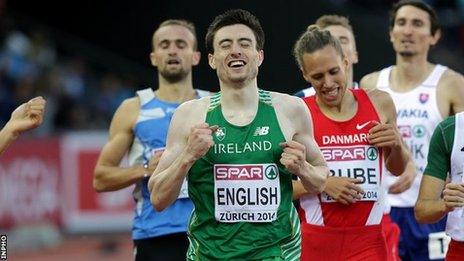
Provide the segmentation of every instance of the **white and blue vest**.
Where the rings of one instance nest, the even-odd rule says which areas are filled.
[[[133,130],[134,136],[134,140],[129,155],[129,162],[131,166],[141,165],[148,162],[155,151],[164,149],[166,145],[166,141],[168,130],[173,113],[180,103],[174,103],[163,101],[158,99],[151,88],[140,90],[136,92],[140,100],[140,113]],[[173,204],[161,212],[157,212],[153,207],[150,201],[150,194],[148,190],[148,177],[137,182],[133,194],[136,204],[133,223],[132,236],[134,240],[150,238],[174,233],[185,232],[187,229],[187,222],[193,208],[193,204],[186,193],[182,194]],[[210,95],[209,91],[197,90],[197,98]]]
[[[428,76],[425,80],[413,89],[407,92],[397,92],[392,90],[390,84],[390,74],[393,67],[391,66],[382,70],[379,75],[377,84],[377,88],[390,94],[396,108],[397,114],[397,125],[404,141],[408,146],[417,169],[417,174],[411,187],[402,193],[398,194],[387,194],[387,202],[393,207],[414,207],[418,194],[423,172],[427,164],[427,156],[431,137],[435,128],[443,119],[439,111],[437,103],[436,90],[440,78],[447,69],[447,67],[440,65],[436,65],[432,72]],[[388,189],[398,178],[387,172],[385,176],[385,183]]]

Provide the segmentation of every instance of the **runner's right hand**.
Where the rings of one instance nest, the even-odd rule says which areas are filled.
[[[459,184],[455,183],[447,183],[443,192],[443,199],[445,203],[446,211],[453,211],[455,208],[464,206],[464,184],[462,183]]]
[[[405,170],[392,185],[388,188],[388,193],[393,194],[398,194],[403,192],[410,188],[412,185],[416,176],[416,168],[414,164],[413,163],[407,165]]]
[[[331,176],[328,177],[326,187],[323,191],[335,200],[343,204],[348,205],[356,202],[356,200],[361,199],[364,192],[361,187],[356,184],[360,184],[362,180],[344,177],[335,177]]]
[[[218,129],[218,125],[210,126],[206,123],[202,123],[196,125],[191,128],[191,131],[188,137],[186,152],[191,156],[192,156],[195,161],[204,156],[207,152],[214,144],[212,134]]]
[[[22,104],[12,112],[10,119],[5,126],[5,129],[11,130],[12,133],[16,136],[20,135],[23,132],[39,126],[43,122],[45,106],[46,102],[41,95],[32,99],[27,102]]]

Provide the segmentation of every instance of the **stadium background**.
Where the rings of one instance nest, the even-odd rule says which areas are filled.
[[[46,118],[42,127],[28,134],[10,148],[0,159],[0,232],[9,236],[9,256],[13,260],[78,260],[129,260],[131,255],[130,227],[132,202],[129,189],[113,193],[96,194],[91,187],[92,170],[99,150],[106,139],[106,132],[113,113],[123,99],[132,96],[135,90],[147,86],[156,86],[156,72],[150,65],[148,57],[151,47],[152,32],[160,22],[169,18],[185,18],[195,23],[202,57],[200,65],[194,69],[194,87],[218,91],[217,77],[207,64],[204,40],[207,27],[214,17],[227,9],[240,8],[249,10],[259,18],[266,34],[265,61],[259,70],[258,85],[264,89],[292,93],[306,86],[291,55],[292,47],[299,34],[322,14],[338,14],[348,16],[354,29],[360,61],[354,68],[354,79],[359,81],[363,75],[394,63],[394,54],[388,36],[388,12],[393,0],[233,1],[108,1],[46,1],[0,0],[0,122],[4,125],[14,107],[36,95],[44,95],[47,100]],[[431,61],[444,64],[464,74],[464,0],[428,0],[436,8],[444,30],[442,40],[430,53]]]

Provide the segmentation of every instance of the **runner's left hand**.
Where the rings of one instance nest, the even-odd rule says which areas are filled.
[[[371,144],[378,148],[386,147],[393,148],[402,146],[402,140],[400,135],[396,127],[392,124],[380,123],[376,121],[373,122],[374,126],[369,130],[368,140]]]
[[[455,183],[447,183],[443,192],[443,199],[445,203],[446,211],[453,211],[455,208],[464,206],[464,184],[462,183],[459,184]]]
[[[303,173],[306,166],[308,164],[306,160],[306,150],[305,146],[295,141],[290,141],[286,142],[283,142],[279,144],[283,149],[280,160],[281,164],[285,166],[287,170],[294,174],[298,176]]]

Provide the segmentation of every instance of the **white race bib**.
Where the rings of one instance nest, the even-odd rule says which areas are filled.
[[[363,196],[359,201],[377,201],[380,197],[380,177],[381,173],[380,162],[382,160],[378,151],[375,147],[371,146],[355,145],[357,146],[335,147],[324,147],[320,149],[328,165],[332,176],[353,178],[362,180],[362,183],[358,184],[365,192]],[[321,195],[321,202],[335,202],[335,200],[324,192]]]
[[[276,164],[214,164],[214,175],[215,185],[214,189],[215,203],[215,217],[217,221],[226,223],[245,222],[271,222],[277,220],[277,213],[281,198],[279,171]]]
[[[449,243],[450,243],[451,239],[449,236],[447,236],[445,232],[435,232],[437,233],[433,233],[429,234],[428,246],[429,254],[429,259],[433,260],[434,259],[444,259],[447,252]]]

